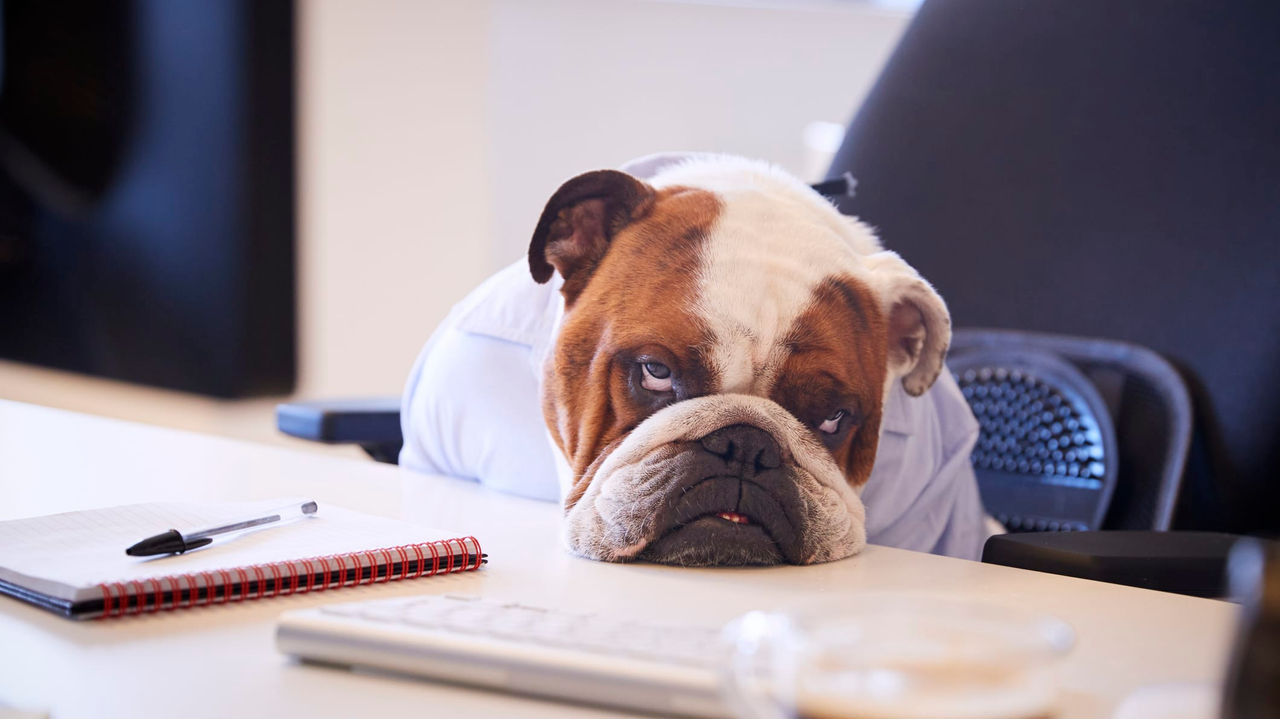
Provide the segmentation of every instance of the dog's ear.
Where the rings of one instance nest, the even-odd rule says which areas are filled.
[[[928,390],[942,370],[951,337],[950,317],[943,300],[920,275],[894,252],[882,251],[868,256],[880,294],[887,319],[888,365],[892,376],[900,378],[908,395],[918,396]]]
[[[562,292],[569,303],[585,288],[588,279],[606,252],[612,238],[621,228],[645,215],[652,206],[656,193],[651,186],[626,173],[612,170],[599,170],[577,176],[564,183],[552,196],[543,210],[532,238],[528,255],[530,270],[535,281],[545,284],[557,270],[565,280]]]

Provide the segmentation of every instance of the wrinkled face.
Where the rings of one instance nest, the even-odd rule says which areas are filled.
[[[937,297],[892,253],[859,253],[859,248],[876,248],[870,236],[851,239],[842,233],[866,231],[842,218],[825,216],[821,207],[757,188],[704,190],[684,183],[655,187],[618,172],[582,175],[561,188],[544,213],[529,254],[535,279],[548,280],[552,267],[564,277],[566,315],[544,377],[543,414],[572,475],[565,501],[569,547],[588,557],[616,561],[643,559],[683,565],[809,563],[838,559],[859,551],[865,542],[864,510],[858,494],[873,465],[884,399],[891,382],[901,378],[916,395],[933,381],[924,354],[942,355],[928,328],[946,308],[920,305]]]

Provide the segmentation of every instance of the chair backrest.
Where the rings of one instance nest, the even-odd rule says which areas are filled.
[[[1123,339],[1152,349],[1173,361],[1189,382],[1196,412],[1196,434],[1177,514],[1179,528],[1280,529],[1280,482],[1273,481],[1280,462],[1280,94],[1280,3],[1265,1],[1066,0],[925,2],[850,127],[830,175],[851,171],[859,181],[857,196],[839,201],[841,209],[879,228],[889,248],[897,250],[940,290],[957,324]]]
[[[1190,397],[1176,369],[1150,350],[1124,342],[1002,330],[956,330],[948,363],[983,427],[973,460],[986,507],[1013,530],[1078,529],[1168,529],[1171,525],[1190,440],[1192,419]]]

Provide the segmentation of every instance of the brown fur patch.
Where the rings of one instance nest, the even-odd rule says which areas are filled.
[[[720,202],[712,192],[673,186],[659,191],[651,208],[643,217],[618,230],[608,249],[566,314],[543,393],[543,412],[552,435],[574,471],[574,481],[564,503],[571,509],[587,488],[605,448],[617,442],[652,413],[675,400],[704,393],[713,384],[703,355],[710,342],[706,327],[694,313],[699,255],[707,234],[720,212]],[[671,398],[653,397],[638,388],[638,363],[643,357],[669,365],[679,386]]]
[[[830,276],[815,289],[809,306],[796,320],[787,336],[789,355],[781,367],[769,397],[815,430],[816,436],[831,449],[834,458],[852,485],[858,487],[868,479],[875,459],[882,413],[882,393],[887,372],[886,357],[887,326],[874,293],[857,279],[845,276]],[[832,437],[822,434],[816,428],[835,411],[841,409],[850,414],[841,423],[841,431]]]

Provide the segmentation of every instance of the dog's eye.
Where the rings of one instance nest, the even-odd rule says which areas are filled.
[[[655,362],[645,362],[641,365],[643,377],[641,385],[646,389],[655,392],[669,392],[672,388],[672,373],[669,367],[661,363]]]
[[[818,428],[821,433],[828,434],[835,434],[839,429],[841,420],[846,416],[845,410],[837,410],[820,424]]]

